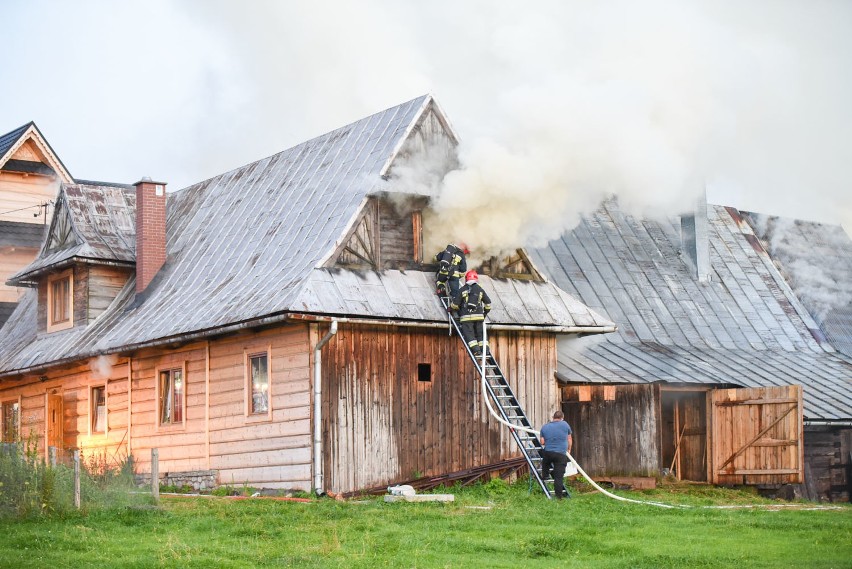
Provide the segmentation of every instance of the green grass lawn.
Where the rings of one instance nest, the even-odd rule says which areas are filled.
[[[781,509],[668,509],[618,502],[595,493],[574,492],[573,500],[549,501],[523,483],[508,486],[496,481],[474,488],[449,490],[457,496],[454,503],[385,503],[381,497],[341,502],[325,499],[304,503],[255,499],[236,501],[223,498],[163,498],[160,509],[112,509],[59,519],[0,521],[0,566],[20,568],[115,567],[243,568],[248,567],[462,567],[515,568],[530,567],[637,568],[685,567],[852,568],[852,507],[831,510]],[[747,493],[704,486],[676,486],[643,492],[621,492],[629,497],[693,505],[776,504]]]

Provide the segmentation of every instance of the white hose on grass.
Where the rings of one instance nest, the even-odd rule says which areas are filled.
[[[488,395],[488,386],[486,376],[487,340],[487,334],[485,322],[483,319],[483,343],[482,352],[481,375],[483,395],[489,413],[496,419],[507,426],[511,429],[527,432],[533,434],[537,437],[540,437],[540,431],[530,428],[512,424],[502,418],[495,412],[490,403]],[[639,504],[644,504],[673,509],[676,508],[688,508],[692,506],[684,505],[673,505],[650,501],[645,501],[632,499],[619,496],[608,491],[597,484],[582,468],[570,454],[566,452],[567,457],[574,465],[578,471],[592,486],[603,494],[613,499],[621,501]]]

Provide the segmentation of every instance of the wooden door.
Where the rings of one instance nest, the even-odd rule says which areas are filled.
[[[46,440],[46,447],[54,446],[58,449],[63,449],[64,428],[63,430],[63,398],[61,393],[47,393]]]
[[[779,387],[713,390],[710,395],[708,414],[711,418],[712,431],[709,471],[711,482],[715,484],[768,484],[801,483],[803,479],[803,446],[802,391],[801,386],[783,386]]]

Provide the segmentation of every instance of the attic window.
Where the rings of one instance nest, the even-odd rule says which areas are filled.
[[[47,331],[51,332],[70,328],[73,324],[73,273],[71,268],[56,275],[49,277],[47,289]]]

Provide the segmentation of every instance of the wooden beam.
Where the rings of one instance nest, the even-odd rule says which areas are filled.
[[[794,403],[798,403],[798,399],[794,398],[768,398],[766,399],[755,399],[736,401],[721,401],[715,402],[715,405],[720,406],[752,405],[775,404]]]
[[[757,475],[780,474],[798,474],[798,469],[768,469],[764,470],[756,469],[744,469],[742,470],[736,470],[732,473],[720,471],[719,474],[728,475]]]

